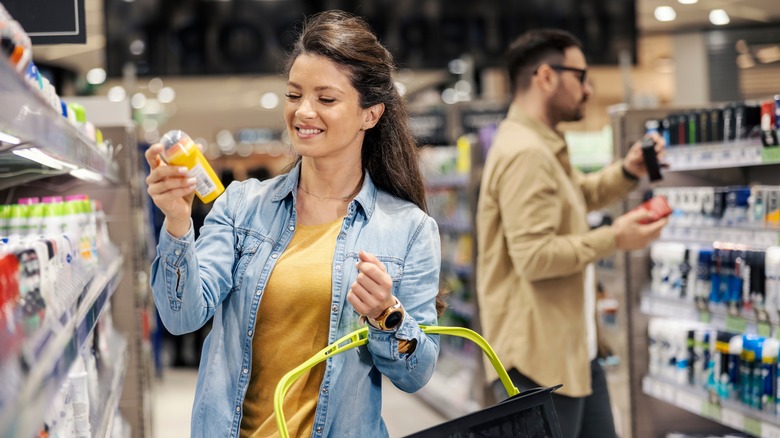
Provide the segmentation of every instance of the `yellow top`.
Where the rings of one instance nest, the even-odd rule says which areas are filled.
[[[276,385],[285,374],[305,361],[328,344],[332,280],[332,259],[342,219],[334,222],[311,226],[298,225],[289,246],[279,259],[268,281],[259,307],[252,344],[252,366],[249,384],[243,404],[243,416],[240,429],[240,438],[276,437],[278,433],[273,414],[273,398]],[[292,386],[284,402],[284,411],[290,414],[287,423],[291,436],[309,436],[313,425],[319,390],[323,379],[325,363],[321,363],[312,369]]]

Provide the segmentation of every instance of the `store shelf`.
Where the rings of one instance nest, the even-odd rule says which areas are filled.
[[[766,331],[772,328],[766,323],[760,324],[754,312],[742,308],[738,314],[731,315],[725,305],[711,305],[705,310],[698,309],[696,304],[691,300],[682,299],[673,297],[664,297],[648,292],[641,295],[640,309],[643,314],[653,316],[683,320],[707,322],[717,329],[741,332],[747,331],[767,336],[771,335]],[[776,316],[769,314],[773,325],[777,324]]]
[[[67,320],[62,327],[47,327],[49,334],[44,336],[45,342],[36,350],[33,358],[26,360],[21,357],[17,361],[11,360],[6,363],[2,371],[6,383],[5,375],[14,374],[13,368],[21,367],[22,371],[18,373],[24,380],[15,388],[6,388],[0,392],[0,435],[5,436],[33,436],[40,427],[48,403],[67,377],[68,372],[76,356],[92,335],[95,325],[121,280],[122,257],[117,257],[90,280],[76,310],[74,317]]]
[[[112,341],[110,345],[110,353],[113,363],[113,367],[108,375],[101,382],[101,398],[100,402],[93,411],[90,417],[92,434],[95,437],[104,437],[108,436],[119,404],[119,397],[127,368],[127,342],[121,336],[117,336]]]
[[[672,223],[666,226],[663,231],[660,240],[671,241],[711,244],[715,242],[733,243],[747,246],[753,248],[764,248],[780,244],[780,230],[771,228],[755,227],[732,227],[697,225],[681,225]]]
[[[753,410],[738,403],[727,400],[711,400],[709,394],[705,390],[668,382],[655,377],[645,376],[642,382],[642,389],[645,394],[673,405],[682,409],[745,433],[758,437],[767,438],[780,438],[780,418],[770,414]]]
[[[451,189],[459,189],[467,187],[471,176],[467,174],[441,174],[439,175],[425,175],[425,186],[428,190]]]
[[[118,166],[111,160],[46,102],[41,94],[34,90],[3,57],[0,61],[0,94],[4,103],[0,106],[0,148],[5,151],[13,148],[34,147],[57,159],[97,173],[111,181],[117,182]],[[3,173],[12,175],[0,177],[0,190],[17,185],[24,179],[40,178],[56,173],[67,173],[68,170],[55,171],[51,170],[35,175],[35,169],[40,170],[42,166],[37,163],[8,153],[0,154],[0,163],[4,168]],[[29,172],[25,173],[18,167],[26,162]]]
[[[780,155],[765,151],[758,138],[750,140],[725,143],[672,146],[667,147],[667,154],[665,160],[670,166],[666,171],[682,171],[730,168],[744,166],[754,166],[780,163]]]
[[[458,221],[447,219],[436,219],[437,224],[440,231],[445,233],[466,234],[472,233],[473,229],[470,224],[462,221]]]

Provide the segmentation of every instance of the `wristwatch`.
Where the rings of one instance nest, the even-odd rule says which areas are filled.
[[[392,331],[397,329],[400,325],[404,318],[404,310],[399,300],[395,296],[394,298],[396,303],[386,309],[375,319],[368,317],[366,319],[371,326],[380,330],[387,331]]]

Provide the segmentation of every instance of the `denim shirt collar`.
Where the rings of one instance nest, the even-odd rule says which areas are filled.
[[[361,208],[367,219],[370,219],[374,211],[378,189],[374,184],[368,172],[364,170],[364,180],[361,189],[352,202],[356,202]],[[290,196],[296,201],[298,183],[301,170],[301,164],[299,161],[294,168],[285,176],[283,182],[274,194],[272,198],[273,202],[278,202]]]

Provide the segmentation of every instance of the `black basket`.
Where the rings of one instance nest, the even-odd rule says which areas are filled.
[[[518,437],[529,438],[563,438],[552,398],[552,392],[562,387],[559,385],[551,388],[537,388],[522,392],[495,405],[449,421],[407,436],[406,438],[514,438]]]

